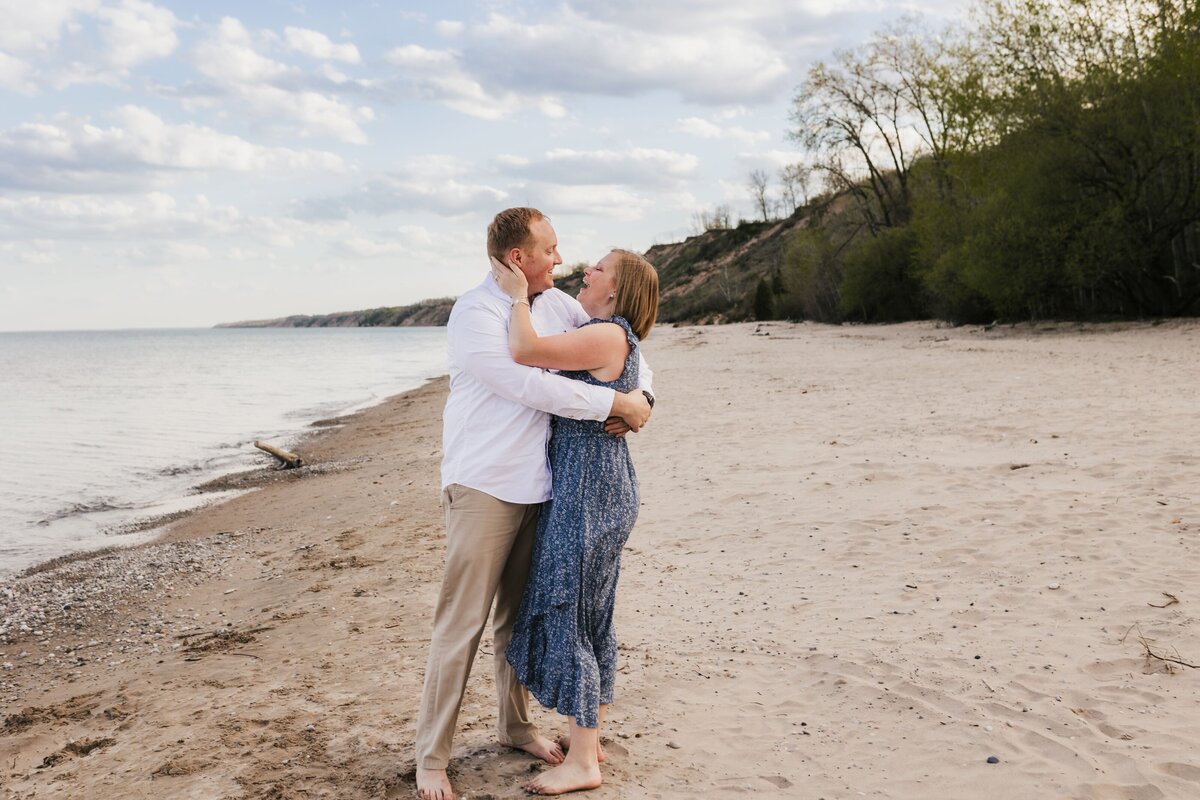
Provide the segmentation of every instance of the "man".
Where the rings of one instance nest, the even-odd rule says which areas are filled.
[[[560,746],[539,734],[530,719],[528,697],[504,657],[528,575],[539,506],[551,496],[551,479],[545,453],[551,413],[577,419],[608,420],[610,432],[637,431],[650,417],[649,403],[641,390],[623,394],[515,363],[509,352],[507,329],[513,302],[498,288],[489,272],[483,283],[458,299],[448,322],[450,392],[444,413],[442,495],[447,527],[446,571],[437,605],[417,729],[416,749],[418,794],[424,800],[454,800],[446,772],[457,718],[470,669],[494,598],[493,634],[496,682],[499,702],[498,733],[500,742],[557,765],[563,759]],[[533,323],[540,335],[553,335],[581,325],[588,317],[576,301],[553,287],[552,271],[562,262],[551,221],[534,208],[514,208],[498,213],[488,229],[488,254],[521,270],[528,281]],[[649,390],[651,376],[643,361],[641,386]]]

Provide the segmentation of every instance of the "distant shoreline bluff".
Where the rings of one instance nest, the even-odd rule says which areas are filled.
[[[259,320],[250,320],[217,324],[213,328],[300,328],[323,327],[403,327],[418,326],[435,327],[445,326],[456,298],[436,298],[417,302],[406,306],[382,307],[353,311],[336,312],[319,315],[295,315],[279,318]]]

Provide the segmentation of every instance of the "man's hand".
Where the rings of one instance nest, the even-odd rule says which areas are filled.
[[[627,423],[619,417],[608,417],[604,424],[604,429],[606,433],[619,438],[623,437],[632,430]]]
[[[650,405],[641,390],[635,390],[627,393],[615,392],[610,415],[623,418],[631,431],[636,432],[648,421],[651,415]]]

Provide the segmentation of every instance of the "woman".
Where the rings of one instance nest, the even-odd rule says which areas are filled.
[[[617,649],[612,620],[621,551],[636,520],[639,502],[638,485],[625,440],[605,433],[602,422],[554,417],[548,453],[553,477],[552,499],[541,509],[530,575],[506,656],[520,680],[542,704],[570,717],[570,736],[564,763],[538,775],[524,787],[538,794],[552,795],[601,785],[599,732],[613,695]],[[653,326],[658,309],[658,279],[655,270],[641,255],[616,249],[585,271],[579,302],[592,319],[578,329],[540,339],[532,326],[526,279],[521,272],[493,260],[496,281],[514,301],[508,337],[514,360],[526,365],[561,370],[565,376],[626,392],[638,386],[638,346]]]

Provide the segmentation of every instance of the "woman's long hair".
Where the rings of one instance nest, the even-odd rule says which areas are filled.
[[[659,302],[659,283],[656,269],[643,257],[633,252],[621,249],[613,249],[619,257],[616,273],[616,295],[614,303],[614,314],[626,318],[638,339],[646,339],[656,320]]]

